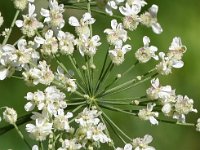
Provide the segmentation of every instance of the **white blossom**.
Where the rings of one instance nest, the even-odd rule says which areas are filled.
[[[124,61],[124,56],[127,52],[131,50],[131,45],[127,44],[123,46],[121,45],[123,44],[117,44],[116,46],[115,44],[115,49],[111,50],[109,50],[109,55],[111,59],[114,64],[119,65],[123,63]]]
[[[77,150],[82,148],[82,145],[78,143],[77,138],[76,140],[75,138],[70,140],[66,139],[62,142],[62,147],[58,148],[58,150]]]
[[[75,41],[74,37],[75,38],[73,34],[71,34],[68,32],[59,31],[57,36],[59,43],[59,48],[61,53],[64,54],[68,55],[73,54],[74,50]]]
[[[111,22],[111,25],[112,29],[105,29],[104,32],[105,33],[107,34],[107,40],[109,43],[109,44],[113,45],[117,45],[117,44],[122,42],[126,42],[128,38],[127,33],[126,29],[125,31],[123,26],[122,23],[118,23],[117,20],[113,19]]]
[[[42,8],[40,14],[41,12],[41,15],[45,17],[44,22],[51,26],[51,27],[56,29],[60,29],[64,27],[65,23],[63,16],[63,14],[62,14],[64,11],[64,5],[62,4],[59,5],[57,1],[58,0],[49,0],[49,10],[47,9]]]
[[[146,135],[142,138],[137,138],[132,140],[134,141],[132,142],[134,150],[155,150],[155,148],[151,146],[147,145],[150,144],[152,142],[153,138],[151,135]]]
[[[138,5],[134,5],[130,6],[127,2],[124,8],[124,6],[120,6],[119,9],[121,13],[125,16],[123,19],[123,24],[126,29],[128,29],[132,31],[136,29],[140,21],[140,19],[138,15],[138,14],[141,10],[140,7],[136,6]]]
[[[152,125],[158,125],[158,122],[155,117],[158,117],[159,113],[157,112],[153,112],[153,107],[154,109],[155,104],[149,103],[147,104],[147,108],[139,110],[139,111],[138,115],[140,119],[145,120],[149,120]]]
[[[30,133],[30,137],[38,141],[42,141],[46,140],[47,136],[52,133],[52,127],[53,123],[46,122],[46,120],[36,119],[35,124],[36,125],[32,124],[27,124],[26,127],[26,131]]]
[[[15,124],[17,120],[17,112],[12,108],[6,107],[4,112],[3,113],[3,119],[7,122],[11,124]]]
[[[22,33],[28,36],[29,37],[30,37],[34,36],[39,28],[43,28],[43,24],[36,19],[36,15],[37,16],[35,12],[34,14],[35,10],[35,5],[30,3],[29,4],[28,11],[28,15],[23,15],[23,19],[25,20],[21,21],[23,20],[17,20],[16,23],[17,27],[21,28],[22,29]]]
[[[141,23],[148,27],[151,27],[154,33],[155,32],[156,34],[160,34],[163,30],[161,26],[157,21],[158,6],[154,4],[154,5],[151,6],[151,8],[149,8],[149,11],[144,13],[140,16],[141,20]]]
[[[149,46],[150,41],[149,37],[145,36],[143,38],[144,47],[141,48],[136,51],[135,55],[137,59],[138,59],[140,63],[144,63],[148,62],[151,58],[155,58],[153,59],[157,60],[159,59],[157,55],[154,53],[158,50],[157,47],[153,46]]]

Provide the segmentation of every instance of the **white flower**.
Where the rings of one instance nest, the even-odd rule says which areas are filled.
[[[128,144],[125,145],[124,148],[118,148],[115,150],[132,150],[133,146],[132,145],[128,143]]]
[[[155,150],[155,148],[151,146],[147,145],[150,144],[152,142],[153,138],[151,135],[146,135],[142,138],[139,138],[133,139],[133,144],[132,142],[134,150]]]
[[[123,46],[121,45],[123,44],[120,44],[116,45],[114,50],[109,50],[109,55],[111,59],[114,64],[118,65],[122,64],[124,60],[124,56],[127,52],[131,50],[131,45],[127,44]]]
[[[4,19],[2,15],[1,16],[1,11],[0,13],[0,27],[1,27],[4,21]]]
[[[186,96],[183,97],[182,95],[178,95],[176,98],[175,109],[176,112],[174,113],[173,118],[176,119],[181,122],[185,122],[185,114],[186,116],[189,112],[193,112],[197,113],[197,110],[193,108],[193,105],[194,101]]]
[[[14,0],[14,4],[17,9],[24,10],[26,7],[28,3],[28,0]]]
[[[62,142],[62,147],[58,148],[58,150],[76,150],[81,149],[82,145],[78,143],[77,138],[76,140],[75,138],[70,140],[66,139]]]
[[[126,29],[128,29],[132,31],[136,29],[140,21],[140,19],[138,15],[138,14],[141,10],[140,7],[136,6],[138,5],[134,5],[130,6],[127,2],[124,8],[124,6],[120,6],[119,9],[121,13],[125,16],[123,19],[123,24]]]
[[[36,85],[40,83],[45,85],[49,85],[53,80],[54,79],[54,75],[50,68],[51,67],[47,65],[46,61],[40,61],[38,65],[38,66],[31,68],[30,68],[25,72],[22,73],[23,76],[25,81],[29,82],[28,83]]]
[[[24,21],[20,20],[17,20],[16,23],[17,27],[22,28],[22,33],[28,36],[29,37],[30,37],[34,36],[39,28],[43,28],[43,24],[36,19],[36,15],[37,16],[34,12],[35,12],[35,5],[30,3],[29,2],[28,15],[23,15],[23,17]]]
[[[149,37],[145,36],[143,38],[144,47],[141,48],[136,51],[135,55],[137,59],[138,59],[140,63],[144,63],[148,62],[151,58],[155,58],[153,59],[157,60],[159,59],[157,55],[154,53],[158,50],[157,47],[153,46],[149,46],[150,41]]]
[[[156,79],[152,79],[151,81],[152,87],[148,88],[146,91],[148,98],[152,99],[150,100],[161,99],[162,101],[166,101],[165,100],[170,98],[173,95],[175,95],[175,91],[173,90],[172,90],[171,86],[167,85],[168,86],[160,86],[159,84],[159,80],[157,77]]]
[[[200,132],[200,118],[198,118],[196,126],[196,131]]]
[[[45,55],[52,56],[50,55],[55,54],[58,52],[58,45],[59,47],[57,39],[54,37],[53,32],[52,30],[48,30],[45,34],[45,39],[41,37],[35,37],[35,39],[34,39],[36,43],[40,45],[40,44],[42,45],[41,52]]]
[[[6,107],[5,111],[3,113],[3,117],[5,121],[11,124],[15,124],[17,120],[17,115],[16,111],[12,108]]]
[[[32,148],[32,150],[39,150],[39,147],[36,145],[35,144]]]
[[[161,26],[157,21],[158,6],[156,5],[152,5],[148,12],[146,12],[140,16],[141,20],[141,23],[148,27],[151,27],[153,31],[157,34],[160,34],[163,30]]]
[[[181,38],[179,37],[174,37],[172,42],[169,48],[168,55],[167,53],[168,57],[172,58],[170,59],[174,58],[173,59],[181,60],[181,59],[183,55],[183,53],[185,53],[187,49],[186,46],[182,45]]]
[[[33,125],[35,124],[27,124],[26,127],[26,131],[30,133],[30,137],[34,139],[35,140],[39,141],[43,141],[46,140],[47,136],[52,133],[52,127],[53,123],[46,122],[46,120],[36,119],[35,123],[37,124]]]
[[[61,53],[64,54],[68,55],[73,54],[74,50],[74,43],[75,45],[74,41],[75,43],[74,35],[69,33],[70,32],[67,32],[59,31],[57,37],[59,41],[59,48]]]
[[[80,20],[80,23],[77,18],[73,16],[70,17],[68,22],[69,22],[70,25],[75,27],[76,33],[81,37],[83,36],[87,38],[90,36],[90,31],[91,33],[89,26],[90,25],[92,25],[95,21],[94,17],[93,19],[90,13],[86,12]]]
[[[100,124],[89,127],[89,129],[86,134],[87,134],[86,137],[87,139],[91,139],[95,141],[96,142],[106,143],[111,142],[111,139],[104,133],[102,132],[105,131],[106,127],[103,123],[98,123]]]
[[[57,0],[49,0],[49,8],[50,10],[42,8],[40,14],[41,12],[41,15],[45,17],[44,22],[51,26],[52,28],[59,29],[63,28],[65,23],[63,16],[63,14],[62,14],[64,11],[64,5],[62,4],[58,5],[58,4]]]
[[[97,47],[101,45],[100,39],[101,38],[97,35],[96,35],[91,38],[86,37],[88,36],[84,36],[76,40],[76,44],[78,47],[79,51],[82,56],[86,55],[90,56],[90,57],[95,55],[96,53]]]
[[[94,107],[90,110],[87,108],[86,108],[80,113],[79,114],[77,119],[75,119],[75,122],[79,124],[81,125],[79,126],[83,126],[96,125],[99,123],[100,119],[98,117],[100,114],[101,113],[97,111],[95,107]]]
[[[160,59],[161,57],[161,62],[157,65],[156,66],[157,71],[161,74],[163,75],[167,75],[171,73],[172,73],[172,68],[182,68],[184,66],[184,62],[183,61],[178,59],[174,59],[173,57],[169,57],[164,54],[166,53],[160,52],[159,55]]]
[[[126,41],[128,38],[126,29],[125,31],[124,28],[122,24],[123,23],[119,23],[118,25],[117,20],[113,19],[111,22],[111,25],[112,29],[106,29],[105,28],[104,33],[108,34],[107,36],[107,40],[109,43],[109,44],[113,45],[117,45],[117,44],[122,42],[126,42]]]
[[[119,4],[125,1],[123,0],[108,0],[108,1],[105,7],[105,12],[111,16],[113,15],[112,9],[116,9],[115,10],[117,9]]]
[[[135,5],[141,8],[142,7],[143,7],[148,3],[144,0],[127,0],[127,3],[130,5]]]
[[[53,123],[53,127],[58,130],[64,130],[68,132],[69,132],[71,128],[70,128],[69,124],[68,119],[73,117],[73,114],[70,112],[68,112],[65,116],[64,111],[65,110],[61,109],[59,111],[58,109],[58,114],[56,115],[55,116]]]
[[[148,108],[144,109],[139,110],[139,111],[138,115],[140,119],[145,120],[149,120],[152,125],[158,125],[158,122],[155,117],[158,117],[159,113],[157,112],[153,112],[153,107],[154,109],[155,104],[149,103],[148,102],[147,107]]]

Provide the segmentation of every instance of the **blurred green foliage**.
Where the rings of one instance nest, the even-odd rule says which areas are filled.
[[[195,108],[200,109],[200,103],[199,99],[200,95],[200,64],[199,66],[200,57],[200,0],[194,0],[190,1],[186,0],[150,0],[152,1],[147,0],[149,3],[148,7],[153,3],[159,5],[159,13],[158,15],[159,21],[165,31],[160,35],[155,35],[150,29],[140,26],[137,31],[130,33],[131,40],[131,45],[133,45],[133,51],[128,54],[126,62],[114,72],[123,71],[123,68],[134,63],[134,51],[142,45],[142,38],[145,34],[151,38],[152,45],[158,46],[159,50],[163,51],[167,50],[174,36],[180,36],[183,42],[187,47],[187,52],[184,58],[185,65],[183,69],[175,70],[172,75],[166,77],[162,77],[162,85],[169,84],[173,86],[171,87],[176,88],[176,94],[185,94],[194,99],[195,101]],[[141,137],[146,134],[151,134],[154,138],[153,144],[157,150],[199,150],[200,148],[199,142],[200,138],[200,133],[195,132],[194,128],[180,126],[176,125],[160,123],[159,126],[151,126],[149,122],[145,122],[133,117],[119,114],[114,114],[109,112],[112,117],[119,126],[123,129],[132,137]],[[23,107],[26,102],[24,97],[28,91],[33,91],[35,88],[27,88],[24,82],[14,79],[7,79],[4,81],[0,81],[0,107],[5,106],[14,107],[18,112],[19,116],[26,114]],[[13,130],[0,137],[0,150],[5,150],[9,149],[18,150],[26,150],[26,147],[15,131]],[[5,21],[4,25],[0,30],[6,27],[9,27],[15,12],[13,5],[11,0],[0,0],[0,11],[1,11]],[[102,38],[102,42],[105,42],[105,35],[102,34],[104,29],[110,26],[110,19],[95,13],[94,15],[97,20],[94,26],[94,34],[99,34]],[[149,82],[135,89],[132,89],[125,93],[121,93],[116,96],[125,97],[133,96],[136,94],[144,94],[145,90],[149,85]],[[99,66],[101,62],[107,49],[106,43],[105,46],[101,46],[98,52],[98,57],[95,57],[95,61]],[[137,74],[146,70],[148,64],[138,66],[129,76],[130,78],[133,74]],[[11,36],[10,43],[14,42],[20,35],[20,31],[15,29],[15,33]],[[198,114],[193,114],[188,116],[188,122],[196,122],[196,120],[200,115]],[[81,13],[73,10],[67,10],[65,15],[77,15],[81,16]],[[42,7],[46,1],[36,0],[37,6]],[[67,26],[67,29],[72,30],[73,28]],[[0,126],[5,125],[2,122]],[[28,136],[25,132],[25,135],[28,139]],[[23,129],[24,126],[20,127]]]

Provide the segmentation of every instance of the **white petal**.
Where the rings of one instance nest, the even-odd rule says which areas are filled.
[[[166,103],[162,108],[162,112],[168,114],[171,110],[171,105],[168,103]]]
[[[184,62],[180,60],[179,61],[175,61],[173,64],[173,67],[176,68],[182,68],[184,66]]]
[[[150,135],[145,135],[143,139],[144,143],[147,144],[151,143],[153,141],[153,137]]]
[[[154,4],[154,6],[153,4],[149,10],[150,14],[154,17],[157,17],[158,10],[158,6]]]
[[[30,3],[29,2],[29,7],[28,11],[29,13],[29,17],[33,15],[35,11],[35,5]]]
[[[80,26],[79,22],[77,18],[73,16],[72,15],[69,19],[69,24],[72,26]]]
[[[35,36],[34,41],[39,44],[44,44],[45,40],[41,37],[36,37]]]
[[[111,8],[116,9],[118,8],[115,1],[111,0],[110,2],[109,0],[107,4],[111,7]]]
[[[66,118],[72,118],[73,116],[73,115],[71,112],[67,112],[66,116],[68,117]]]
[[[32,148],[32,150],[39,150],[38,146],[36,145],[35,144]]]
[[[124,54],[132,49],[131,45],[127,44],[122,47],[122,52],[123,50]]]
[[[0,68],[0,80],[3,80],[7,77],[8,73],[9,70],[6,68]]]
[[[42,8],[40,12],[42,16],[47,17],[51,16],[50,15],[50,14],[49,10],[45,9]]]
[[[150,42],[150,38],[146,36],[144,36],[143,39],[143,43],[145,47],[148,47]]]
[[[45,35],[45,38],[48,39],[52,38],[53,36],[53,31],[52,30],[48,30]]]
[[[26,47],[27,43],[25,39],[20,39],[17,44],[18,49],[21,50],[25,50],[25,45]]]
[[[111,22],[111,26],[114,31],[115,29],[116,31],[117,27],[118,24],[116,19],[113,19]]]
[[[86,12],[83,16],[83,20],[84,22],[90,20],[92,18],[91,14],[87,12],[87,14]]]
[[[152,25],[152,29],[154,33],[159,34],[163,32],[163,30],[160,24],[159,23],[155,23],[153,24]]]
[[[16,50],[14,46],[9,44],[7,44],[2,47],[2,48],[5,52],[10,51],[15,51]]]
[[[21,20],[17,20],[16,22],[16,26],[20,28],[23,27],[23,21]]]
[[[25,110],[28,111],[32,111],[35,107],[35,106],[32,102],[28,102],[24,107]]]
[[[108,5],[106,5],[105,8],[105,12],[111,16],[113,15],[113,13],[111,7]]]
[[[150,116],[149,119],[151,124],[154,125],[158,125],[158,121],[152,116]]]
[[[66,35],[63,31],[59,31],[57,37],[59,40],[63,39],[67,36]]]

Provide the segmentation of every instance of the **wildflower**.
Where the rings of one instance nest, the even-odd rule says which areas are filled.
[[[149,103],[148,102],[147,107],[148,108],[144,109],[139,110],[139,111],[138,115],[140,119],[145,120],[149,120],[152,125],[158,125],[158,122],[155,117],[158,117],[159,113],[157,112],[153,112],[153,107],[154,109],[155,104]]]
[[[75,30],[77,34],[81,37],[85,37],[87,38],[89,37],[91,32],[89,26],[90,25],[92,25],[95,21],[94,17],[93,19],[91,15],[91,14],[87,12],[88,13],[83,14],[83,16],[80,20],[80,23],[77,18],[73,16],[70,17],[68,22],[69,22],[70,25],[75,27]]]
[[[27,132],[31,133],[30,134],[30,137],[38,141],[42,141],[46,140],[47,136],[52,133],[52,127],[53,123],[46,122],[46,120],[36,119],[35,123],[37,124],[33,125],[35,124],[27,124],[26,127]]]
[[[27,83],[36,85],[40,83],[45,85],[49,85],[53,80],[54,79],[54,75],[52,71],[51,70],[49,65],[47,65],[46,61],[40,61],[38,65],[38,66],[30,68],[27,68],[27,70],[21,74],[23,75],[25,81],[27,81]]]
[[[134,5],[130,6],[127,2],[124,8],[124,6],[120,6],[119,9],[121,13],[125,16],[123,19],[123,24],[125,28],[130,30],[132,31],[136,29],[140,21],[140,19],[138,15],[138,14],[141,10],[139,9],[137,5]]]
[[[149,37],[145,36],[143,38],[144,47],[141,48],[136,51],[135,56],[139,61],[140,63],[144,63],[148,62],[151,58],[155,58],[153,59],[157,60],[159,59],[157,55],[154,53],[158,50],[157,47],[153,46],[149,46],[150,41]]]
[[[40,45],[41,44],[42,46],[41,51],[44,55],[48,55],[49,56],[53,54],[56,54],[58,51],[58,43],[57,39],[53,36],[53,32],[52,30],[48,30],[45,34],[45,39],[41,37],[35,37],[35,42]]]
[[[23,20],[17,20],[16,23],[17,27],[22,28],[22,33],[28,36],[29,37],[33,37],[36,33],[39,28],[43,28],[43,24],[36,19],[36,15],[37,16],[34,12],[35,12],[35,5],[30,3],[29,4],[28,11],[28,15],[23,15],[23,19],[25,20],[21,21]]]
[[[44,22],[51,26],[52,28],[56,29],[60,29],[64,27],[65,22],[63,16],[63,14],[62,14],[64,11],[64,5],[62,4],[58,5],[58,4],[57,0],[49,0],[49,8],[50,10],[42,8],[40,14],[41,12],[41,15],[45,17]]]
[[[117,44],[122,42],[126,42],[126,41],[128,38],[126,29],[125,31],[124,28],[122,24],[123,23],[117,23],[117,20],[113,19],[111,22],[111,25],[112,29],[106,29],[105,28],[104,33],[108,34],[107,36],[107,40],[109,43],[109,44],[113,45],[117,45]]]
[[[4,21],[4,19],[2,15],[1,16],[1,11],[0,13],[0,27],[1,27]]]
[[[141,23],[148,27],[151,27],[154,33],[155,32],[156,34],[160,34],[163,30],[161,26],[157,21],[158,6],[156,5],[152,5],[148,12],[146,12],[140,16],[141,19]]]
[[[96,53],[97,47],[101,45],[102,44],[98,41],[100,41],[100,37],[97,35],[96,35],[91,38],[87,38],[89,37],[84,36],[76,40],[76,44],[78,48],[80,53],[82,56],[86,55],[90,56],[90,57],[95,55]]]
[[[175,108],[175,112],[173,116],[174,119],[176,119],[181,122],[185,122],[185,114],[186,116],[189,112],[193,112],[197,113],[197,110],[193,108],[193,103],[194,103],[192,99],[188,98],[188,96],[186,96],[178,95],[176,98]]]
[[[59,31],[57,36],[59,43],[59,48],[61,53],[64,54],[68,55],[73,54],[74,50],[75,41],[74,36],[75,35],[71,34],[68,32]]]
[[[132,142],[134,150],[155,150],[155,148],[151,146],[147,145],[150,144],[152,142],[153,138],[151,135],[146,135],[142,138],[137,138],[132,140],[134,141]]]
[[[3,113],[3,117],[5,121],[11,124],[15,124],[17,120],[17,115],[16,111],[12,108],[6,107],[5,111]]]
[[[70,140],[66,139],[62,142],[62,147],[58,148],[58,150],[67,150],[65,149],[76,150],[81,149],[82,145],[78,143],[78,142],[75,138]]]
[[[59,111],[58,109],[58,114],[56,114],[54,119],[53,124],[54,128],[58,130],[64,130],[68,132],[70,131],[71,127],[69,125],[68,119],[73,117],[73,114],[70,112],[68,112],[65,116],[64,111],[65,110],[61,109]]]
[[[123,44],[117,44],[119,45],[115,45],[115,49],[113,50],[109,50],[109,55],[111,59],[114,64],[118,65],[122,64],[124,60],[124,56],[127,52],[131,50],[131,45],[127,44],[123,46],[121,45]]]

